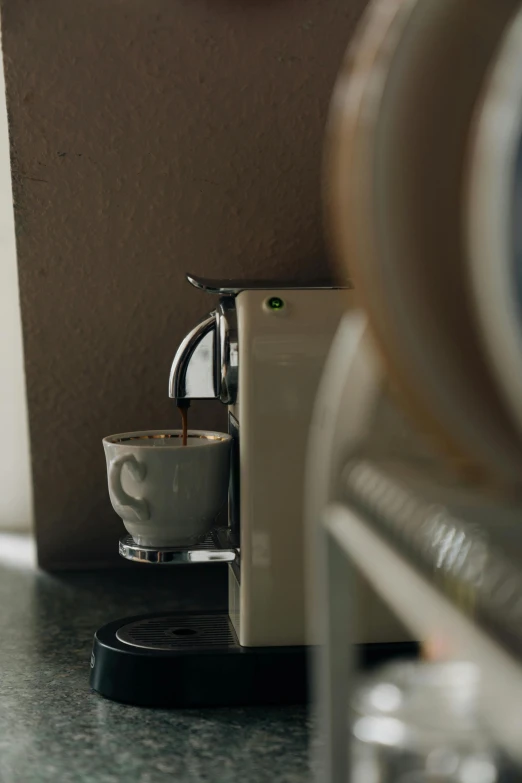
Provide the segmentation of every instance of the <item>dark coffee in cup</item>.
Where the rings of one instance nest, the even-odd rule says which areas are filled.
[[[188,406],[178,406],[178,409],[181,415],[182,423],[182,445],[187,447],[188,425]]]

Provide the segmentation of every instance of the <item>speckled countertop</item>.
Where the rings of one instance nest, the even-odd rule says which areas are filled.
[[[166,710],[136,708],[110,702],[89,690],[88,680],[92,636],[96,628],[115,618],[165,609],[220,608],[224,605],[226,572],[221,567],[154,570],[142,565],[111,572],[92,572],[48,575],[35,570],[22,557],[8,558],[0,536],[0,756],[0,783],[31,783],[35,781],[59,783],[158,783],[163,781],[240,783],[309,783],[307,756],[307,722],[305,708],[257,708]]]

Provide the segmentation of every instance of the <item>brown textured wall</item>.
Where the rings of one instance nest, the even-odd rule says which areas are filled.
[[[211,276],[310,277],[324,270],[320,209],[320,160],[324,121],[335,73],[365,0],[83,0],[2,0],[2,31],[9,112],[37,530],[41,564],[47,567],[116,561],[116,540],[122,526],[108,503],[101,437],[106,434],[138,428],[178,426],[165,393],[169,364],[179,340],[211,303],[183,282],[184,270]],[[191,420],[205,427],[219,424],[222,412],[212,407]]]

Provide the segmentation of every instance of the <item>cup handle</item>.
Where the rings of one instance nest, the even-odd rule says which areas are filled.
[[[130,495],[124,491],[121,481],[121,472],[124,464],[127,464],[130,471],[134,479],[138,481],[143,481],[146,475],[146,465],[138,461],[135,456],[131,454],[127,454],[112,460],[109,467],[108,478],[110,491],[114,498],[117,506],[126,507],[130,508],[136,515],[139,521],[145,521],[150,519],[150,511],[147,501],[143,498],[137,498]]]

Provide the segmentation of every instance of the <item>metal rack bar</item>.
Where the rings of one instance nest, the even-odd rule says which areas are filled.
[[[463,613],[433,584],[400,554],[397,548],[381,537],[363,517],[347,505],[332,504],[326,508],[323,517],[323,532],[327,539],[329,549],[336,552],[335,558],[344,557],[344,568],[348,571],[359,570],[410,630],[420,639],[436,638],[444,641],[446,658],[471,660],[480,668],[483,684],[482,712],[499,744],[515,759],[522,763],[522,746],[520,742],[520,727],[522,723],[522,663],[510,656],[495,639]],[[337,783],[346,780],[338,760],[346,750],[339,746],[347,743],[347,728],[345,719],[342,724],[345,735],[331,731],[328,738],[331,772],[327,783]],[[349,661],[350,645],[345,634],[340,637],[336,629],[330,625],[326,639],[327,659],[336,659],[344,655]],[[328,570],[329,594],[333,595],[338,588],[339,568]],[[338,706],[329,710],[333,721],[342,708],[338,702],[340,697],[332,691],[330,700]],[[332,690],[339,688],[339,683],[331,681]],[[348,705],[344,702],[345,716]]]

